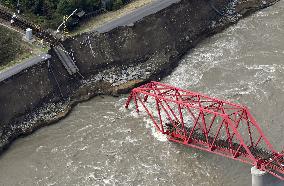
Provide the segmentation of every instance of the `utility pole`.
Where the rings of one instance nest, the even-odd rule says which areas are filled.
[[[18,0],[17,3],[17,13],[20,14],[20,0]]]
[[[63,26],[64,26],[63,29],[64,33],[68,32],[67,31],[66,24],[69,18],[71,17],[76,13],[77,9],[75,10],[68,16],[63,16],[63,21],[59,26],[56,31],[56,33],[59,33],[60,32],[60,28]]]

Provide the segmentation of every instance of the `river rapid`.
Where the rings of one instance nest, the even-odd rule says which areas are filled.
[[[133,110],[125,110],[123,106],[127,95],[118,98],[108,97],[97,97],[89,101],[77,105],[69,116],[56,124],[41,129],[27,137],[16,140],[12,145],[0,158],[0,185],[123,185],[191,185],[195,186],[204,185],[218,186],[222,185],[227,186],[251,185],[250,166],[225,158],[173,143],[167,141],[166,137],[158,134],[153,127],[149,119],[141,115],[137,115]],[[284,2],[283,0],[275,5],[259,12],[222,32],[204,41],[186,55],[172,74],[160,81],[179,87],[195,91],[248,106],[256,119],[275,148],[280,151],[284,145],[284,114],[283,109],[284,101]]]

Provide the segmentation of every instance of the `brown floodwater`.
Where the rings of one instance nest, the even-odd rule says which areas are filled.
[[[16,140],[12,145],[0,158],[0,185],[125,185],[189,185],[234,186],[251,185],[250,166],[225,158],[173,143],[167,141],[165,137],[156,133],[149,119],[142,114],[138,116],[133,110],[124,110],[123,105],[127,96],[117,98],[109,97],[97,97],[87,102],[78,104],[69,116],[56,124],[41,129],[27,137]],[[283,110],[284,104],[284,3],[283,0],[277,4],[261,11],[203,42],[185,56],[173,73],[161,81],[175,86],[200,92],[216,97],[247,105],[271,142],[280,151],[284,146],[284,114]]]

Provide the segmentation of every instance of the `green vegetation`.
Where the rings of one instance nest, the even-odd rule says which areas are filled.
[[[124,4],[128,3],[131,0],[20,0],[20,8],[23,13],[29,18],[37,24],[41,25],[43,27],[56,28],[62,21],[64,15],[68,15],[72,13],[75,9],[82,10],[87,13],[94,12],[103,8],[105,8],[108,10],[114,10],[120,8]],[[0,3],[6,6],[11,8],[16,9],[18,0],[0,0]],[[102,6],[106,3],[106,7]]]
[[[112,9],[117,10],[115,9],[119,9],[123,4],[123,1],[121,0],[115,0],[113,3]]]
[[[24,60],[36,55],[43,53],[47,53],[49,49],[49,47],[37,42],[31,43],[24,42],[22,39],[22,35],[5,27],[1,26],[0,27],[0,71],[16,64],[23,62]]]
[[[22,55],[25,51],[25,50],[21,45],[21,36],[18,34],[16,34],[8,29],[0,26],[0,66],[5,65],[16,58],[18,57],[16,56]]]

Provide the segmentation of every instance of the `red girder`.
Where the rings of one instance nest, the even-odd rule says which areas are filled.
[[[164,134],[168,135],[168,140],[180,143],[188,146],[213,153],[256,166],[258,169],[266,171],[279,178],[284,181],[284,151],[278,152],[274,149],[249,111],[247,107],[210,97],[202,94],[184,90],[171,86],[157,82],[152,82],[133,89],[124,107],[128,108],[132,99],[138,113],[141,106],[150,117],[158,131]]]

